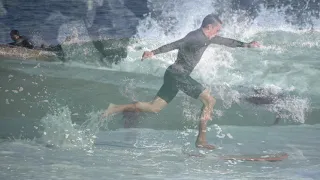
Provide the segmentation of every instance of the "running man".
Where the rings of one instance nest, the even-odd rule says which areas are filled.
[[[178,49],[178,54],[175,63],[168,67],[164,75],[164,82],[153,101],[151,102],[139,102],[123,105],[118,105],[110,104],[107,110],[103,113],[103,118],[113,114],[126,111],[143,112],[149,112],[158,113],[175,97],[179,90],[183,91],[184,93],[193,98],[201,100],[203,104],[199,127],[199,133],[196,142],[196,147],[210,149],[214,149],[215,147],[207,143],[206,138],[206,125],[208,120],[211,120],[214,106],[216,101],[214,97],[210,94],[209,90],[205,88],[198,82],[189,76],[200,60],[207,47],[211,44],[215,44],[224,45],[230,47],[245,47],[249,48],[254,47],[260,47],[257,42],[246,43],[231,39],[218,36],[217,35],[222,26],[222,22],[217,15],[209,14],[204,18],[200,28],[189,33],[184,38],[160,47],[152,51],[147,51],[143,53],[142,59],[150,58],[157,54],[168,52],[175,49]]]

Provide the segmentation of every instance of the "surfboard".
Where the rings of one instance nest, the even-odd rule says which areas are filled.
[[[250,161],[265,161],[272,162],[281,161],[288,158],[288,154],[284,152],[280,152],[282,153],[268,154],[260,154],[242,155],[230,155],[220,156],[220,159],[227,160],[233,160]]]
[[[289,155],[287,153],[283,152],[279,153],[269,154],[252,154],[234,155],[223,155],[217,156],[218,159],[227,160],[231,160],[248,161],[265,161],[272,162],[281,161],[287,159]],[[198,153],[194,153],[192,154],[187,154],[191,157],[204,157],[207,155]]]
[[[47,61],[57,61],[58,58],[56,53],[49,51],[42,50],[38,49],[30,49],[22,47],[7,45],[0,44],[0,59],[9,59],[28,60]]]

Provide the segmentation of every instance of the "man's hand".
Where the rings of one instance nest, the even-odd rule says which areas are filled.
[[[253,41],[249,43],[248,42],[247,47],[252,48],[260,47],[260,45],[257,41]]]
[[[141,62],[142,61],[146,58],[150,58],[155,54],[151,51],[145,51],[142,56]]]

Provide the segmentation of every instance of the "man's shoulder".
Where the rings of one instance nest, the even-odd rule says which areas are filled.
[[[22,36],[18,39],[20,39],[19,42],[20,45],[24,47],[31,48],[31,50],[34,46],[32,42],[26,37],[24,36]]]
[[[20,36],[19,40],[20,39],[23,41],[30,41],[28,40],[30,39],[25,36]]]
[[[201,29],[197,29],[192,31],[191,31],[186,35],[189,36],[194,36],[199,34],[200,32],[201,34]]]
[[[201,40],[202,34],[201,29],[195,29],[197,30],[190,31],[185,37],[185,38],[187,41],[191,41],[193,42],[199,40]]]

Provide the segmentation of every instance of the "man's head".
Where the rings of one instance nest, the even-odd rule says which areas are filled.
[[[19,33],[19,31],[17,30],[12,30],[10,33],[11,39],[14,41],[18,40],[20,36]]]
[[[222,23],[222,22],[217,15],[211,14],[209,14],[203,19],[201,27],[208,38],[210,39],[216,35],[219,31],[221,29]]]

